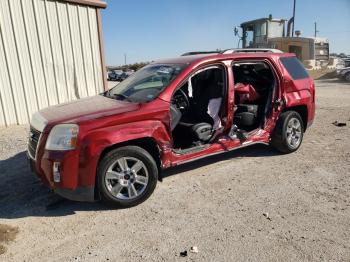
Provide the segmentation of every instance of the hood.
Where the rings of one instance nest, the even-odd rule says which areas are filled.
[[[101,95],[89,97],[58,105],[46,108],[40,111],[39,112],[42,117],[46,119],[48,124],[54,123],[65,122],[71,122],[78,123],[82,121],[86,121],[102,117],[119,114],[136,110],[139,108],[139,104],[121,101],[105,97]]]

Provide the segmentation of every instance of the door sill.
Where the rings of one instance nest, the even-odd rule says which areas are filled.
[[[209,144],[204,144],[206,145],[202,145],[191,147],[192,148],[182,149],[173,149],[172,151],[177,154],[180,155],[184,155],[189,153],[193,153],[201,151],[209,147],[211,145]]]

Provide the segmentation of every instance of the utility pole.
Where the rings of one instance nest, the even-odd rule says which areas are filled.
[[[316,39],[317,36],[318,31],[319,32],[317,29],[317,22],[315,22],[314,25],[314,36]]]
[[[293,13],[293,20],[292,33],[292,37],[294,37],[294,32],[295,18],[295,14],[296,4],[296,0],[294,0]]]
[[[124,53],[124,63],[125,67],[127,63],[127,55],[128,54]]]

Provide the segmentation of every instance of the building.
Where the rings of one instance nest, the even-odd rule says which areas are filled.
[[[106,3],[98,0],[0,0],[0,7],[0,127],[16,124],[25,124],[29,122],[32,114],[40,109],[72,100],[94,95],[103,91],[107,86],[105,78],[105,70],[100,9],[106,7]]]

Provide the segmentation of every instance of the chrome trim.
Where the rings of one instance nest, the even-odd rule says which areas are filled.
[[[35,157],[32,156],[29,150],[29,139],[28,137],[27,145],[27,149],[28,155],[32,160],[36,161],[39,147],[44,129],[46,126],[48,122],[48,120],[41,115],[40,112],[37,112],[33,114],[30,122],[30,127],[40,132],[40,136],[39,136],[35,153]]]
[[[28,155],[32,160],[36,161],[37,159],[38,151],[40,142],[41,142],[42,135],[42,131],[39,137],[37,145],[35,154],[35,158],[30,154],[29,145],[29,140],[27,143],[27,151]]]

